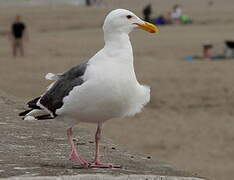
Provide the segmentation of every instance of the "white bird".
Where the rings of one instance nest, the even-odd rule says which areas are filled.
[[[49,86],[44,94],[26,103],[30,109],[19,114],[26,119],[32,119],[33,116],[36,120],[45,119],[61,119],[65,121],[68,126],[67,134],[71,144],[71,151],[69,155],[69,159],[80,164],[85,167],[120,167],[109,163],[102,163],[99,158],[99,143],[101,135],[102,124],[108,120],[119,117],[131,116],[141,111],[142,107],[150,101],[150,91],[149,87],[139,84],[136,78],[133,62],[133,55],[131,43],[129,37],[129,33],[134,29],[139,28],[147,31],[151,33],[157,33],[158,29],[155,25],[143,21],[133,13],[124,9],[117,9],[110,12],[106,17],[103,27],[105,44],[103,48],[89,60],[72,68],[65,73],[57,74],[48,73],[46,79],[55,81]],[[98,124],[95,136],[96,149],[94,161],[89,163],[80,157],[72,139],[72,127],[79,122],[94,123]]]

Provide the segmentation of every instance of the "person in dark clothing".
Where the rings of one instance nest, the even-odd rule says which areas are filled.
[[[152,9],[151,4],[148,4],[143,10],[144,19],[146,22],[150,22],[151,21],[151,17],[150,17],[152,13]]]
[[[86,6],[91,6],[91,0],[86,0],[85,3],[86,1]]]
[[[17,15],[12,25],[11,26],[11,31],[9,35],[9,37],[12,42],[12,48],[13,56],[16,57],[19,51],[21,56],[24,56],[24,49],[23,42],[25,38],[28,38],[28,36],[26,32],[26,25],[21,21],[21,17],[18,15]]]

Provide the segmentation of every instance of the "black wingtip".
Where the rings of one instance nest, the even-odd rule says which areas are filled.
[[[20,116],[24,116],[33,110],[34,109],[28,109],[30,110],[26,110],[18,114]]]
[[[52,115],[49,114],[45,114],[47,115],[42,115],[34,117],[38,120],[44,120],[53,119],[55,118],[50,116]]]
[[[37,104],[38,100],[42,97],[39,97],[35,98],[27,103],[27,105],[29,108],[36,109],[41,109]]]

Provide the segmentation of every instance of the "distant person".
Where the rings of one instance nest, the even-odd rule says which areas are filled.
[[[196,55],[188,56],[184,59],[188,61],[197,60],[223,60],[229,58],[231,58],[226,56],[225,51],[224,52],[224,53],[219,54],[215,53],[214,55],[213,50],[213,46],[214,48],[213,44],[206,42],[201,46],[203,46],[203,50],[202,55]],[[233,49],[234,47],[234,41],[233,43]]]
[[[14,57],[16,57],[18,55],[18,51],[22,57],[23,55],[24,57],[24,45],[23,41],[24,41],[26,37],[28,40],[28,34],[26,32],[26,25],[21,21],[21,17],[18,15],[17,15],[12,25],[11,26],[11,32],[9,34],[9,38],[12,42],[12,52]]]
[[[91,6],[91,0],[86,0],[85,3],[86,1],[86,6]]]
[[[163,15],[159,15],[159,16],[153,19],[152,18],[152,23],[158,25],[159,26],[167,24],[166,20]]]
[[[172,24],[172,22],[170,12],[168,12],[168,13],[160,15],[157,17],[153,19],[152,18],[152,23],[160,26],[161,25],[165,25]]]
[[[213,51],[212,53],[213,45],[209,43],[203,43],[203,58],[209,59],[213,57]]]
[[[144,6],[143,13],[144,19],[146,22],[150,22],[151,20],[152,9],[151,4],[148,4],[145,8]]]
[[[176,4],[177,5],[174,5],[172,10],[171,15],[172,22],[176,24],[180,23],[180,18],[182,14],[182,10],[180,5]]]
[[[166,18],[167,24],[172,24],[171,12],[167,12],[164,16],[165,20]]]

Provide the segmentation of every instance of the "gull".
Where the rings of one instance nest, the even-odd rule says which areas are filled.
[[[99,168],[116,168],[121,166],[108,163],[101,163],[99,155],[99,145],[103,123],[109,120],[134,115],[142,110],[143,106],[149,102],[150,98],[150,87],[139,84],[135,74],[133,60],[133,53],[129,35],[130,32],[135,29],[142,29],[154,34],[159,31],[156,26],[148,22],[142,20],[129,10],[121,9],[117,9],[110,12],[106,17],[103,26],[105,46],[87,61],[80,64],[63,73],[58,74],[48,73],[46,79],[54,81],[42,95],[28,102],[27,106],[31,108],[19,114],[25,120],[30,120],[53,119],[65,121],[67,128],[67,135],[71,145],[71,151],[69,155],[70,160],[79,164],[84,167]],[[80,156],[73,141],[72,134],[72,127],[79,122],[92,123],[98,124],[95,136],[95,154],[94,161],[89,163]]]

